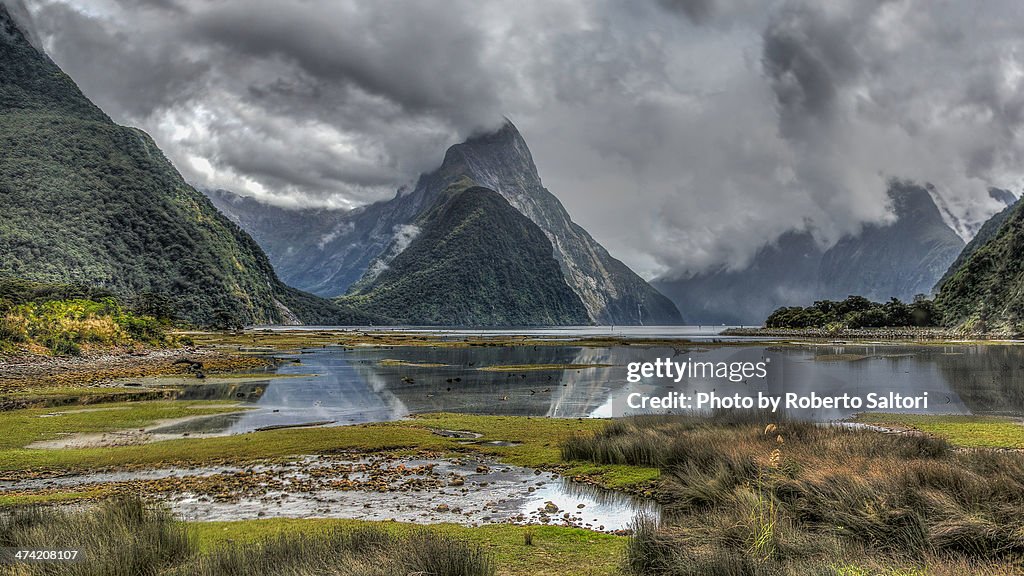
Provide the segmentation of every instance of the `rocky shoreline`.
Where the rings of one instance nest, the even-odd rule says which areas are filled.
[[[0,356],[0,410],[99,402],[111,400],[156,400],[166,396],[167,390],[137,389],[125,389],[117,383],[126,378],[177,375],[203,378],[207,374],[227,373],[260,370],[272,366],[275,361],[271,357],[230,353],[218,348],[202,346],[164,349],[112,349],[75,356],[57,356],[30,354],[15,356]],[[51,392],[75,389],[91,389],[88,395],[62,395],[58,398],[52,397]],[[118,392],[116,398],[105,395],[103,391]]]
[[[984,335],[970,334],[944,328],[903,327],[893,328],[866,328],[833,330],[825,328],[731,328],[720,333],[724,336],[785,338],[824,340],[867,340],[946,341],[995,339],[995,336],[985,337]]]

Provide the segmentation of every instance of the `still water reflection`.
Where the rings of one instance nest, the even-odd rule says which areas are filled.
[[[408,347],[351,349],[332,347],[306,350],[292,356],[264,381],[224,387],[200,384],[187,389],[186,397],[243,399],[256,409],[243,413],[194,421],[167,432],[190,430],[218,433],[239,433],[263,427],[318,422],[345,424],[399,419],[412,413],[446,411],[480,414],[528,415],[572,418],[617,416],[628,412],[625,402],[628,393],[711,392],[721,395],[755,395],[760,391],[772,394],[815,392],[822,395],[883,393],[918,395],[928,391],[930,413],[981,413],[1024,416],[1024,347],[1009,345],[957,345],[943,346],[897,345],[773,346],[755,344],[717,347],[693,343],[681,348],[626,346],[595,348],[571,346],[488,346],[461,348]],[[767,379],[732,382],[722,379],[669,381],[650,379],[634,384],[626,383],[627,364],[668,357],[680,361],[754,361],[771,358]],[[793,415],[823,421],[848,417],[853,410],[800,410]],[[535,370],[484,370],[480,368],[531,364],[589,366]]]

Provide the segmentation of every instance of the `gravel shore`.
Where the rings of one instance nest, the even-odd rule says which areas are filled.
[[[95,352],[79,356],[24,355],[0,357],[0,400],[6,395],[59,388],[104,387],[120,379],[148,376],[197,374],[198,370],[209,374],[261,369],[273,364],[273,360],[269,357],[231,354],[215,347],[182,347],[184,348],[134,350],[130,349]]]
[[[985,339],[977,335],[969,335],[942,328],[898,327],[900,328],[877,328],[845,329],[837,331],[820,328],[732,328],[724,331],[721,335],[732,336],[841,340],[898,340],[921,341],[940,341],[974,339]]]

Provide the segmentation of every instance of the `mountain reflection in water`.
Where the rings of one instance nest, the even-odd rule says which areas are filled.
[[[759,392],[864,396],[870,393],[916,395],[929,392],[929,413],[1024,415],[1024,347],[1008,345],[878,345],[768,346],[753,343],[741,346],[708,347],[694,342],[682,348],[627,346],[596,348],[569,345],[359,348],[332,347],[304,350],[263,380],[227,385],[195,384],[182,397],[241,400],[255,408],[244,413],[198,419],[162,431],[171,432],[241,433],[264,427],[327,421],[339,425],[400,419],[414,413],[447,411],[451,412],[572,418],[618,416],[628,412],[624,399],[633,392],[655,395],[673,392],[755,395]],[[719,362],[754,361],[771,357],[768,379],[737,382],[719,379],[673,381],[650,379],[631,385],[625,379],[629,362],[650,362],[659,358]],[[849,410],[801,410],[792,415],[822,421],[837,420],[851,415]],[[489,366],[511,367],[530,364],[577,367],[536,370],[480,370]]]

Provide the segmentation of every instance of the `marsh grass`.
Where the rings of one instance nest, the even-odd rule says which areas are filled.
[[[285,533],[254,544],[233,544],[200,558],[196,564],[183,569],[175,574],[194,576],[275,576],[279,574],[357,576],[405,576],[412,574],[459,576],[490,576],[496,571],[493,561],[482,549],[425,529],[398,536],[373,527],[338,529],[315,535]]]
[[[86,558],[80,561],[56,564],[19,564],[17,574],[49,574],[65,576],[139,576],[154,575],[188,560],[194,554],[196,544],[182,525],[176,521],[163,509],[146,507],[140,499],[128,498],[105,503],[85,511],[43,507],[18,508],[0,517],[0,546],[28,550],[79,550]]]
[[[628,548],[626,565],[632,573],[665,575],[820,574],[887,574],[892,565],[929,574],[995,574],[1024,573],[1024,455],[1008,452],[954,450],[943,440],[921,435],[902,435],[776,419],[761,413],[729,412],[702,416],[647,416],[615,421],[599,433],[577,435],[562,444],[562,458],[609,464],[656,466],[662,471],[658,493],[665,505],[664,523],[656,527],[649,519],[639,519],[635,535]]]
[[[79,549],[86,555],[84,561],[55,564],[19,564],[0,568],[0,572],[26,575],[41,574],[63,576],[230,576],[311,575],[366,576],[405,576],[411,574],[427,574],[439,576],[491,576],[496,571],[493,559],[478,545],[469,544],[445,534],[424,529],[395,534],[373,526],[337,528],[317,533],[284,533],[249,542],[226,544],[206,553],[200,553],[198,543],[186,525],[176,520],[163,508],[148,506],[136,498],[119,498],[89,508],[72,510],[47,507],[33,507],[14,510],[0,517],[0,546],[22,549]]]

